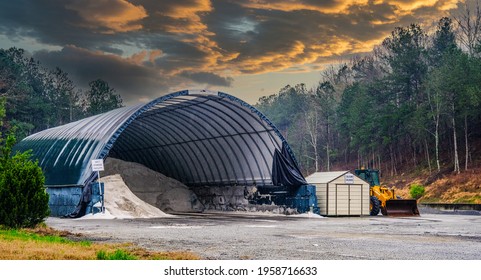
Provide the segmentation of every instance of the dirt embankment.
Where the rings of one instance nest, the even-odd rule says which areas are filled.
[[[396,177],[386,179],[385,184],[389,186],[395,186],[398,194],[405,198],[410,198],[409,191],[410,186],[414,184],[422,185],[426,187],[426,191],[423,197],[419,198],[419,202],[430,203],[468,203],[481,204],[481,168],[474,168],[467,171],[463,171],[459,174],[453,173],[448,171],[435,176],[427,174],[416,176],[406,176],[403,174]]]

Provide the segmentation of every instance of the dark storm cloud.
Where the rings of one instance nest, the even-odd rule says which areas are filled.
[[[83,25],[83,21],[78,13],[65,7],[71,1],[55,0],[21,0],[17,1],[3,1],[0,5],[0,28],[4,34],[9,36],[33,38],[42,43],[51,45],[62,46],[69,44],[81,47],[95,49],[104,44],[115,42],[122,39],[115,36],[94,32]]]
[[[126,103],[134,103],[144,99],[150,99],[154,96],[165,94],[169,87],[167,83],[155,69],[145,67],[123,60],[116,56],[92,52],[72,46],[66,46],[60,51],[39,51],[34,54],[34,58],[40,61],[49,68],[59,67],[69,73],[70,77],[80,85],[86,88],[89,82],[99,78],[108,82],[122,97]]]
[[[231,86],[233,79],[230,77],[223,77],[207,72],[189,72],[185,71],[187,72],[182,72],[180,75],[187,78],[199,83],[206,83],[212,85],[222,86],[227,87]]]
[[[160,57],[155,60],[155,65],[160,68],[169,73],[175,72],[179,73],[186,68],[193,69],[202,67],[207,58],[206,53],[200,50],[194,45],[189,43],[173,40],[169,42],[164,42],[167,40],[160,38],[151,38],[144,43],[152,49],[161,49],[165,54],[164,56]]]

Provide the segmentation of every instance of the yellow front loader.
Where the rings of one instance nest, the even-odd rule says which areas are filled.
[[[419,216],[419,211],[417,205],[417,201],[413,199],[403,199],[396,195],[394,189],[385,186],[381,186],[379,182],[379,171],[374,169],[359,169],[355,171],[356,175],[370,184],[370,215],[374,216],[378,215],[380,211],[384,216]]]

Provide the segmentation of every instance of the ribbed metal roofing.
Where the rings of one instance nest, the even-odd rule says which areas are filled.
[[[268,186],[273,184],[271,176],[274,152],[276,148],[280,150],[284,142],[292,153],[285,140],[273,124],[259,111],[242,100],[222,92],[194,91],[182,91],[163,96],[146,104],[121,108],[72,123],[43,131],[25,138],[15,147],[18,151],[32,149],[46,176],[46,185],[83,185],[93,180],[96,175],[91,169],[91,159],[104,159],[109,156],[128,161],[137,162],[191,186],[202,185],[253,185]]]
[[[309,184],[321,184],[328,183],[344,175],[350,171],[332,171],[330,172],[316,172],[310,175],[305,178],[306,180]]]

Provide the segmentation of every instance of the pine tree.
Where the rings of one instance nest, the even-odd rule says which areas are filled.
[[[10,133],[4,142],[1,148],[0,163],[0,224],[10,228],[34,227],[45,219],[50,214],[48,205],[49,197],[44,186],[45,177],[37,161],[31,161],[31,152],[18,153],[13,154],[12,149],[16,141],[14,134]],[[0,113],[5,111],[0,109]],[[0,116],[1,120],[5,116]],[[5,100],[1,104],[5,104]]]

